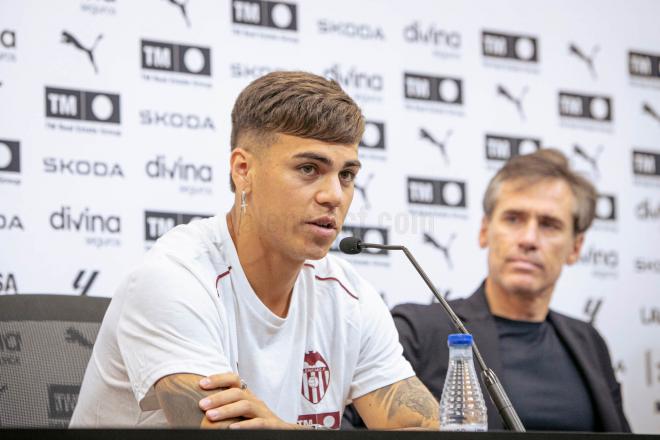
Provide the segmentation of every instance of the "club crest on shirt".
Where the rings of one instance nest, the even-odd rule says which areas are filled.
[[[316,404],[322,400],[330,384],[330,371],[327,363],[320,353],[313,351],[307,351],[304,356],[301,392],[304,397],[311,403]]]

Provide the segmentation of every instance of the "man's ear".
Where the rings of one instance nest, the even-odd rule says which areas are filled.
[[[488,247],[488,231],[490,219],[486,216],[485,215],[482,219],[480,228],[479,233],[479,246],[483,249]]]
[[[580,252],[583,245],[585,237],[585,233],[578,233],[575,237],[573,245],[573,248],[569,254],[566,261],[566,265],[572,265],[577,262],[580,256]]]
[[[249,191],[250,183],[250,172],[253,162],[252,154],[246,150],[240,147],[233,149],[230,156],[230,168],[231,176],[237,191]]]

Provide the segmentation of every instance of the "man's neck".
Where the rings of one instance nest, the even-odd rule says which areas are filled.
[[[514,292],[508,291],[490,277],[487,277],[485,287],[485,292],[491,314],[508,319],[521,321],[540,322],[544,321],[547,317],[552,291],[554,286],[550,288],[548,292],[536,293],[532,293]]]
[[[269,252],[256,234],[241,234],[238,225],[238,215],[236,209],[232,209],[227,215],[228,228],[236,249],[241,266],[250,285],[263,304],[276,315],[283,318],[287,316],[291,299],[293,288],[304,262],[297,262],[286,258],[274,252]]]

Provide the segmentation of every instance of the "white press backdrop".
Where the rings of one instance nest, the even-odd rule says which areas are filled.
[[[618,377],[623,383],[625,409],[635,431],[660,433],[660,74],[660,3],[652,1],[472,1],[259,1],[73,0],[56,2],[0,0],[0,294],[58,293],[108,296],[153,241],[173,225],[227,210],[233,197],[228,189],[229,113],[237,93],[254,78],[274,69],[303,69],[334,78],[359,102],[369,122],[360,155],[364,165],[345,231],[372,241],[407,244],[449,299],[470,294],[486,274],[485,253],[477,247],[481,195],[489,178],[508,156],[547,146],[559,147],[599,188],[598,218],[589,234],[580,263],[564,271],[553,301],[554,308],[594,323],[608,341]],[[431,302],[430,294],[401,254],[362,254],[351,259],[391,305],[406,301]]]

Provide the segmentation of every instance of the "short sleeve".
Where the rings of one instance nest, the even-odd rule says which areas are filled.
[[[161,378],[170,374],[187,373],[202,375],[231,371],[223,345],[223,333],[218,308],[211,294],[189,270],[166,256],[162,255],[152,257],[130,276],[125,285],[125,299],[117,327],[117,341],[135,397],[143,410],[158,409],[153,388],[154,384]]]
[[[360,345],[358,361],[354,374],[350,394],[350,400],[355,399],[383,387],[411,377],[415,374],[410,364],[403,356],[403,350],[391,315],[387,307],[374,288],[362,279],[358,288],[361,313],[361,324]]]

